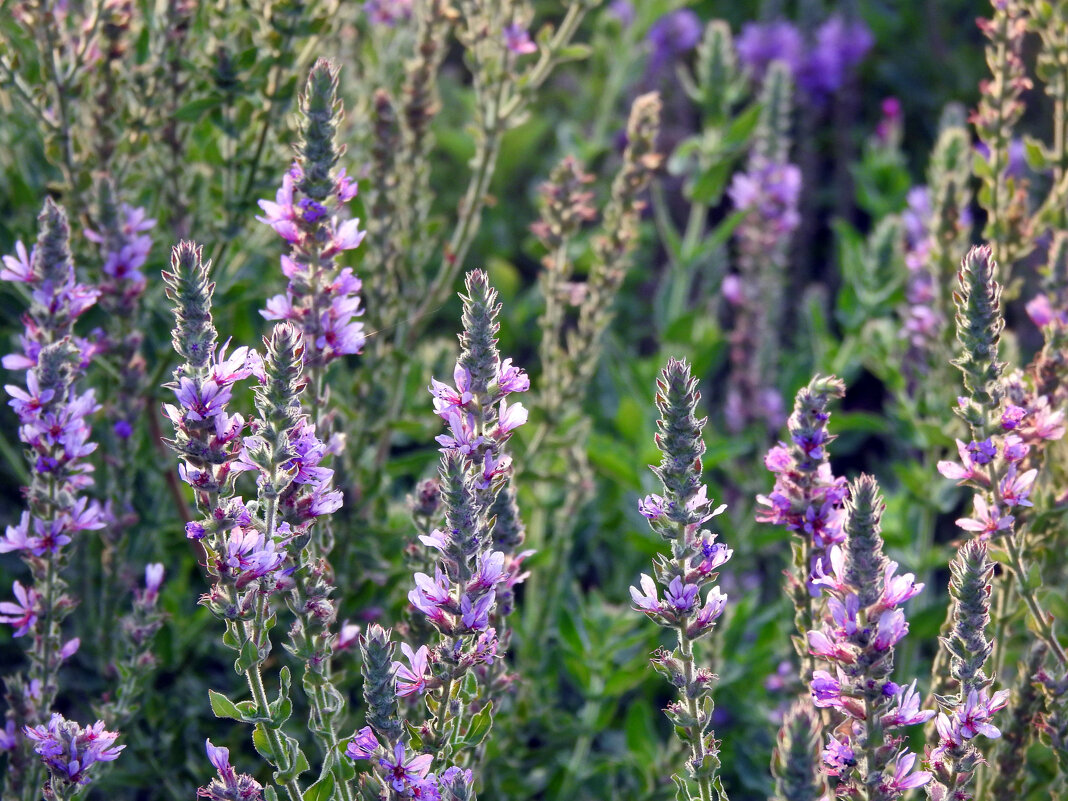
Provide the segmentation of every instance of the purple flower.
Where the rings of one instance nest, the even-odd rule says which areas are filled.
[[[817,31],[815,47],[809,51],[796,77],[799,87],[815,99],[819,100],[838,91],[844,83],[849,72],[861,62],[874,43],[873,36],[865,24],[858,20],[847,22],[841,15],[834,15],[824,22]]]
[[[385,769],[391,785],[396,792],[402,795],[410,795],[409,791],[413,785],[422,781],[427,775],[433,760],[433,754],[414,754],[408,758],[404,742],[398,742],[394,748],[392,757],[384,757],[379,760],[379,764]]]
[[[495,600],[495,591],[490,591],[473,602],[467,594],[462,596],[460,606],[462,625],[471,631],[482,631],[489,625],[488,614]]]
[[[968,452],[971,457],[974,464],[983,465],[987,464],[995,458],[997,454],[997,449],[992,439],[988,438],[980,442],[973,441],[968,444],[967,448]]]
[[[917,755],[909,752],[903,752],[898,757],[895,763],[895,769],[893,777],[884,785],[886,791],[893,793],[901,793],[909,789],[917,788],[925,785],[932,780],[932,773],[925,771],[917,771],[910,775]]]
[[[962,529],[977,533],[981,539],[989,539],[1001,531],[1010,530],[1014,523],[1014,516],[1010,515],[1001,516],[997,505],[989,505],[983,495],[977,494],[974,500],[974,517],[957,519],[956,524]]]
[[[792,164],[766,163],[753,168],[747,173],[737,173],[732,180],[728,193],[736,209],[754,213],[768,230],[779,236],[792,232],[800,223],[798,204],[801,188],[801,174],[799,168]],[[805,451],[814,458],[820,458],[818,451],[820,442],[815,442]]]
[[[795,26],[785,20],[777,20],[766,23],[746,23],[736,41],[736,48],[739,61],[748,68],[758,80],[762,79],[770,63],[774,61],[783,61],[792,73],[796,74],[802,63],[804,44],[800,33]]]
[[[345,752],[347,756],[354,760],[359,760],[372,759],[381,747],[370,726],[366,726],[362,728],[348,745]]]
[[[411,19],[413,7],[412,0],[368,0],[363,4],[363,9],[372,23],[389,27],[394,27],[400,22],[405,22]]]
[[[406,666],[402,662],[396,661],[392,664],[396,674],[396,693],[398,697],[406,697],[413,694],[420,694],[426,689],[427,683],[426,675],[428,667],[428,661],[429,651],[425,645],[414,651],[405,643],[401,643],[402,652],[410,664]]]
[[[877,611],[888,609],[899,605],[918,595],[924,587],[924,583],[916,584],[914,574],[910,573],[899,576],[894,575],[898,566],[896,562],[891,561],[887,563],[884,578],[884,589],[875,607]]]
[[[512,359],[504,359],[499,365],[497,373],[497,381],[498,391],[503,394],[509,394],[515,392],[524,392],[530,389],[530,381],[525,371],[520,368],[512,366]]]
[[[37,621],[36,607],[39,596],[33,586],[25,587],[17,580],[13,583],[13,590],[15,597],[15,602],[0,602],[0,622],[7,623],[15,627],[14,638],[24,636]]]
[[[258,801],[262,796],[262,786],[249,775],[237,773],[230,763],[228,749],[224,747],[215,747],[208,738],[205,742],[206,752],[209,760],[218,772],[218,778],[212,780],[209,785],[198,789],[198,796],[218,801]]]
[[[650,614],[658,614],[661,610],[661,605],[658,596],[656,585],[652,578],[646,574],[642,574],[640,579],[641,591],[632,585],[629,589],[635,608]]]
[[[639,512],[649,520],[658,520],[665,512],[666,501],[660,496],[655,494],[651,494],[642,499],[639,499],[638,506]]]
[[[668,63],[677,57],[687,53],[697,46],[701,38],[702,30],[700,19],[692,9],[682,8],[668,13],[659,18],[650,28],[646,38],[652,50],[649,66],[649,73],[656,74]]]
[[[916,689],[915,679],[907,688],[899,688],[899,692],[895,694],[897,704],[895,708],[882,717],[882,724],[887,727],[898,727],[925,723],[935,715],[935,710],[924,710],[920,708],[921,698]]]
[[[848,772],[856,763],[855,753],[847,741],[839,740],[831,736],[821,754],[827,775],[838,776]]]
[[[12,256],[5,255],[1,258],[4,268],[0,270],[0,280],[27,283],[33,283],[36,279],[33,274],[33,266],[35,246],[28,253],[25,245],[20,241],[16,241],[16,254]]]
[[[164,575],[164,565],[161,563],[149,563],[145,569],[145,593],[144,597],[147,603],[153,603],[158,596],[158,593],[163,581]]]
[[[1002,499],[1007,507],[1022,506],[1029,507],[1033,505],[1028,499],[1038,472],[1035,468],[1018,475],[1017,471],[1017,465],[1014,463],[1009,465],[1008,470],[999,485]]]
[[[1026,409],[1011,403],[1007,404],[1001,415],[1001,425],[1004,430],[1014,430],[1019,427],[1023,419],[1028,413]]]
[[[665,600],[679,613],[687,613],[692,609],[699,590],[698,586],[684,583],[680,576],[676,576],[669,584],[665,594]]]
[[[842,705],[841,690],[841,683],[828,672],[822,669],[813,671],[810,689],[816,706],[822,708],[838,707]]]
[[[872,646],[878,651],[884,651],[894,646],[907,634],[909,627],[902,610],[898,609],[892,609],[882,613],[878,620],[877,633]]]
[[[105,731],[103,720],[83,729],[79,724],[67,720],[60,714],[54,712],[47,726],[25,727],[24,732],[29,739],[37,744],[33,748],[53,775],[71,784],[87,784],[90,780],[88,773],[94,763],[116,760],[125,746],[114,745],[119,733]]]
[[[513,53],[519,55],[531,54],[537,52],[538,48],[531,40],[528,31],[522,26],[515,22],[504,29],[504,38],[507,49]]]

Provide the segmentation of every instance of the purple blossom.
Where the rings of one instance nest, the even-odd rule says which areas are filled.
[[[511,52],[517,55],[523,55],[536,53],[538,49],[535,43],[532,41],[528,32],[523,26],[517,23],[513,23],[505,27],[503,34],[506,48]]]
[[[825,670],[818,669],[813,672],[810,687],[814,704],[819,708],[838,707],[842,705],[841,690],[841,683]]]
[[[409,757],[406,752],[406,748],[404,742],[399,742],[395,745],[392,755],[378,759],[379,763],[385,770],[391,786],[395,791],[403,796],[412,795],[411,790],[426,778],[433,760],[433,754],[413,754]]]
[[[692,9],[682,8],[663,15],[650,28],[645,39],[652,50],[648,70],[650,74],[658,74],[666,64],[694,49],[701,40],[702,28],[699,17]]]
[[[878,651],[885,651],[897,644],[908,632],[909,626],[901,609],[893,609],[882,612],[878,620],[877,633],[872,646]]]
[[[462,596],[460,605],[461,621],[464,627],[472,631],[483,631],[489,624],[489,613],[495,601],[495,592],[491,591],[473,601],[466,593]]]
[[[53,775],[71,784],[85,785],[90,782],[89,772],[93,764],[116,760],[125,745],[114,745],[119,733],[105,730],[103,720],[83,729],[79,724],[67,720],[60,714],[54,713],[47,725],[25,727],[24,734],[36,744],[33,748]]]
[[[409,664],[405,665],[401,662],[397,661],[392,664],[396,675],[396,693],[398,697],[405,697],[415,694],[421,694],[426,689],[429,651],[425,645],[414,651],[405,643],[401,643],[401,649]]]
[[[370,726],[364,726],[349,743],[346,749],[346,755],[354,760],[368,760],[373,758],[379,750],[381,746]]]
[[[801,188],[801,174],[799,168],[792,164],[780,164],[768,162],[751,168],[749,172],[736,173],[732,180],[728,193],[735,208],[740,211],[749,211],[756,215],[766,229],[777,237],[792,232],[800,223],[798,204]],[[819,447],[817,442],[812,447]]]
[[[389,27],[394,27],[399,23],[408,21],[412,18],[413,6],[412,0],[366,0],[363,6],[364,11],[372,23]]]
[[[735,45],[739,61],[751,71],[758,80],[762,79],[769,65],[774,61],[783,61],[794,75],[798,72],[803,62],[804,45],[801,34],[793,24],[783,20],[778,20],[766,23],[748,23],[744,25]]]
[[[974,501],[974,516],[970,518],[960,518],[955,523],[962,529],[978,534],[981,539],[989,539],[1004,530],[1011,530],[1015,517],[1011,515],[1001,515],[997,505],[989,505],[982,494],[976,494]]]
[[[699,590],[698,586],[684,583],[680,577],[676,576],[669,584],[665,593],[665,599],[674,609],[677,613],[686,614],[692,609]]]
[[[895,694],[896,706],[882,717],[882,724],[887,727],[895,727],[906,726],[924,723],[931,719],[935,714],[935,710],[922,710],[920,706],[922,698],[916,690],[916,681],[914,680],[908,687],[902,688]]]
[[[932,774],[927,771],[917,771],[910,774],[916,759],[916,755],[910,752],[902,752],[897,758],[893,777],[883,785],[884,792],[899,793],[926,785],[932,778]]]
[[[656,585],[652,578],[646,574],[642,574],[640,579],[641,591],[632,585],[629,590],[636,609],[651,614],[658,614],[661,610],[661,605],[658,596]]]
[[[208,738],[205,742],[206,752],[209,760],[218,772],[218,777],[212,780],[209,785],[198,789],[198,796],[216,801],[258,801],[262,796],[262,786],[247,774],[238,774],[229,761],[229,750],[224,747],[215,747]]]
[[[993,460],[997,454],[997,449],[992,439],[988,438],[982,441],[973,441],[968,444],[967,449],[971,457],[974,464],[983,465],[987,464]]]
[[[847,741],[841,740],[831,736],[821,755],[827,775],[839,776],[851,770],[856,763],[854,751]]]
[[[37,607],[39,599],[39,595],[32,585],[26,588],[17,579],[13,584],[13,590],[16,601],[0,602],[0,622],[7,623],[15,627],[14,637],[18,638],[26,634],[37,622]]]

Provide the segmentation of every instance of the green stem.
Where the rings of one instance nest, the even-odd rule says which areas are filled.
[[[265,715],[269,714],[269,705],[260,670],[260,666],[256,663],[245,672],[246,678],[256,704],[258,714]],[[285,747],[276,729],[266,723],[262,725],[271,747],[272,753],[275,757],[275,767],[280,769],[280,763],[285,753]],[[290,801],[302,801],[302,792],[296,779],[290,779],[284,786]]]

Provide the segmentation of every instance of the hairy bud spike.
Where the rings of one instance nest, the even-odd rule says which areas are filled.
[[[303,118],[302,139],[298,147],[303,175],[299,189],[310,198],[319,202],[325,201],[336,188],[332,170],[344,151],[343,146],[338,146],[335,140],[338,127],[343,117],[342,103],[338,96],[338,79],[340,68],[325,58],[319,58],[313,67],[309,75],[304,92],[301,97],[301,109]]]
[[[360,636],[361,670],[364,680],[363,694],[367,708],[366,718],[369,725],[384,739],[390,742],[397,742],[403,730],[399,719],[393,665],[395,646],[391,639],[391,631],[373,623],[364,634]]]
[[[775,794],[772,801],[815,801],[822,796],[823,790],[818,763],[820,721],[810,703],[806,701],[798,701],[786,714],[773,751],[771,770],[775,780]]]
[[[982,669],[994,646],[986,637],[986,628],[990,622],[990,584],[994,566],[989,557],[987,543],[978,539],[971,539],[963,545],[950,565],[951,577],[949,590],[952,598],[952,629],[949,637],[943,641],[951,656],[951,674],[959,682],[960,701],[965,700],[970,690],[978,691],[992,683]]]
[[[486,273],[481,270],[472,270],[466,277],[466,295],[460,296],[463,302],[462,331],[460,335],[461,351],[458,363],[469,372],[471,377],[471,390],[475,397],[482,399],[487,398],[489,385],[495,380],[499,358],[497,346],[497,334],[499,330],[498,316],[501,306],[497,299],[497,293],[489,283]]]
[[[212,297],[216,285],[209,278],[211,261],[202,262],[202,247],[191,241],[183,241],[172,249],[171,271],[162,273],[167,287],[167,295],[173,303],[176,323],[172,335],[172,342],[175,350],[192,369],[200,370],[207,366],[216,346],[217,334],[212,321]]]
[[[667,512],[669,519],[688,524],[693,522],[694,513],[686,505],[696,494],[702,485],[701,475],[702,471],[701,457],[706,449],[701,434],[706,419],[696,417],[696,411],[701,395],[697,388],[699,382],[691,374],[690,365],[685,361],[670,359],[657,382],[656,404],[661,414],[658,424],[657,445],[662,454],[661,464],[653,469],[675,500],[675,507]]]
[[[958,276],[958,290],[954,296],[956,307],[957,338],[962,347],[962,355],[952,363],[962,371],[965,386],[976,407],[961,408],[960,413],[977,431],[985,436],[985,418],[999,405],[1001,394],[999,382],[1004,366],[998,359],[999,342],[1004,323],[1000,307],[1001,285],[996,281],[997,265],[988,246],[977,246],[970,249],[962,261]]]
[[[70,249],[70,229],[65,210],[48,198],[38,219],[39,231],[33,258],[33,273],[43,281],[59,285],[68,280],[73,275],[73,262]]]
[[[857,589],[860,607],[868,607],[875,603],[883,591],[884,576],[887,560],[883,552],[881,532],[881,517],[885,507],[875,480],[871,475],[862,475],[850,484],[850,492],[845,504],[845,570],[846,582]]]

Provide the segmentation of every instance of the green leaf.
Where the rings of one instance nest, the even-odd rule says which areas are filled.
[[[266,729],[263,724],[257,724],[253,731],[253,744],[259,755],[272,764],[276,764],[276,758],[271,744],[267,735]]]
[[[486,738],[492,726],[492,710],[493,704],[491,700],[489,703],[472,718],[470,725],[464,736],[463,742],[466,747],[473,748],[479,746]]]
[[[243,721],[245,716],[234,703],[224,695],[213,690],[209,690],[209,699],[212,710],[216,717]]]
[[[303,794],[303,801],[330,801],[334,790],[334,777],[332,773],[327,773],[307,789]]]
[[[194,122],[198,120],[208,111],[220,105],[221,99],[215,96],[200,98],[187,103],[176,110],[173,116],[176,120],[186,122]]]

